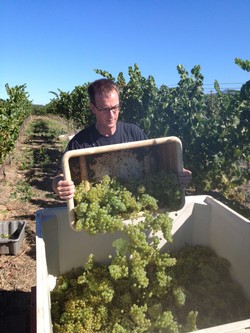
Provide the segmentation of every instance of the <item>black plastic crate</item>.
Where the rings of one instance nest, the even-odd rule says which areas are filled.
[[[8,222],[0,222],[0,254],[6,254],[17,255],[20,249],[23,240],[25,235],[25,232],[26,222],[22,221],[10,221]]]

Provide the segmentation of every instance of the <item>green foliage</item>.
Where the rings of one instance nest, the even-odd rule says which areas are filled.
[[[34,165],[34,161],[33,150],[31,149],[27,149],[24,151],[22,151],[22,153],[18,159],[17,164],[19,170],[27,170],[33,167]]]
[[[215,81],[216,94],[210,95],[205,95],[203,89],[203,77],[200,71],[200,66],[195,66],[191,71],[191,77],[182,65],[178,65],[177,69],[180,76],[180,80],[176,88],[169,88],[163,85],[159,88],[156,87],[154,80],[151,76],[147,79],[142,76],[137,65],[129,68],[129,82],[126,84],[121,72],[116,82],[121,85],[122,109],[122,120],[138,124],[147,134],[150,138],[175,135],[182,140],[185,166],[193,171],[193,184],[198,192],[207,191],[218,187],[226,196],[229,188],[236,188],[248,178],[247,169],[243,167],[248,160],[250,154],[249,139],[249,106],[250,86],[249,82],[243,85],[240,93],[237,91],[221,92],[218,82]]]
[[[41,137],[48,143],[55,144],[56,140],[57,150],[62,152],[65,148],[65,143],[58,140],[59,135],[67,133],[67,126],[57,119],[53,119],[52,117],[36,117],[26,125],[24,133],[24,136],[26,143],[33,141],[40,140]],[[45,144],[39,144],[38,146],[32,149],[25,149],[20,152],[18,151],[16,152],[17,156],[17,165],[19,169],[23,170],[27,170],[32,167],[41,168],[49,172],[49,170],[53,170],[53,165],[58,163],[56,155],[51,159],[51,149],[43,145]]]
[[[32,114],[35,115],[46,115],[47,113],[47,107],[43,105],[36,104],[32,104]]]
[[[12,88],[7,84],[5,86],[8,97],[6,100],[0,100],[0,134],[1,132],[0,141],[0,164],[3,162],[7,154],[11,152],[19,135],[20,128],[24,120],[30,115],[32,110],[31,103],[28,99],[28,95],[26,91],[26,85],[16,86]]]
[[[129,82],[121,88],[122,112],[122,118],[124,121],[131,122],[136,124],[143,129],[148,136],[151,136],[151,130],[153,122],[154,117],[155,107],[158,103],[158,90],[155,83],[154,79],[151,75],[147,79],[142,76],[140,71],[138,65],[134,64],[134,69],[130,66],[128,71],[129,75]]]
[[[247,71],[250,72],[250,61],[248,60],[243,61],[243,60],[239,58],[235,58],[235,63],[241,67],[242,69]]]
[[[21,201],[29,201],[33,198],[34,194],[32,190],[32,188],[27,182],[23,181],[19,181],[15,186],[15,188],[13,192],[11,193],[11,197],[14,198],[18,199]]]
[[[249,138],[250,106],[250,80],[243,84],[240,91],[230,91],[222,92],[216,80],[214,86],[216,93],[205,94],[203,87],[203,77],[199,64],[193,67],[190,74],[181,64],[176,67],[180,77],[177,87],[171,89],[164,84],[158,88],[152,75],[147,78],[143,77],[137,64],[133,66],[128,68],[128,81],[127,83],[122,72],[116,78],[107,71],[96,69],[96,73],[116,81],[121,91],[121,120],[137,124],[151,138],[170,136],[176,136],[181,139],[183,146],[183,156],[185,167],[193,171],[193,186],[198,193],[212,189],[218,189],[227,195],[229,188],[237,190],[238,186],[244,182],[249,176],[246,166],[249,162],[250,150]],[[76,87],[71,94],[60,92],[61,95],[51,102],[57,112],[64,113],[76,120],[77,127],[86,127],[93,119],[88,106],[87,85]],[[234,62],[244,70],[249,71],[249,61],[236,58]]]
[[[29,123],[26,129],[26,140],[33,140],[37,138],[38,137],[42,137],[47,139],[47,141],[52,140],[62,134],[66,134],[67,130],[66,126],[59,125],[57,121],[52,118],[38,118],[33,121]]]
[[[89,102],[87,90],[88,84],[85,84],[81,86],[76,86],[74,90],[70,93],[62,92],[64,91],[59,90],[59,94],[52,92],[57,98],[51,100],[51,101],[47,106],[47,112],[58,115],[65,118],[69,121],[73,121],[76,128],[81,128],[82,126],[86,126],[91,123],[94,119],[91,111],[89,107]]]

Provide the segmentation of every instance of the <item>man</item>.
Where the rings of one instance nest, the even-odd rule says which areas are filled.
[[[82,130],[72,138],[68,145],[66,150],[70,150],[108,145],[135,141],[146,140],[147,137],[137,125],[120,122],[118,120],[120,108],[119,89],[117,85],[112,81],[108,79],[98,79],[88,86],[88,92],[90,100],[90,107],[96,118],[96,123]],[[61,170],[59,172],[53,180],[53,189],[58,194],[61,199],[66,200],[70,199],[74,196],[75,188],[73,181],[65,181]],[[189,170],[183,169],[183,172],[179,173],[179,182],[184,188],[191,180],[192,174]]]

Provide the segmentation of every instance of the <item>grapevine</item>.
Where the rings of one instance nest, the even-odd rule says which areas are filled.
[[[7,84],[5,86],[7,94],[9,98],[6,100],[0,99],[0,130],[1,134],[0,139],[0,164],[2,164],[7,156],[13,149],[18,138],[21,126],[24,121],[31,113],[31,103],[28,99],[28,95],[26,91],[26,85],[16,86],[12,88]]]
[[[250,81],[244,83],[239,91],[233,90],[222,91],[216,79],[211,93],[205,93],[204,80],[200,65],[195,65],[189,73],[180,63],[177,67],[179,79],[177,87],[169,87],[164,84],[159,86],[152,75],[145,77],[141,72],[137,63],[128,67],[127,75],[120,72],[117,77],[104,70],[98,69],[94,71],[104,77],[114,80],[120,88],[121,110],[119,120],[136,124],[146,133],[149,139],[171,136],[179,137],[183,145],[183,157],[186,167],[193,173],[192,189],[201,194],[210,190],[219,190],[228,199],[234,199],[245,205],[248,199],[244,192],[239,194],[241,184],[246,183],[249,178],[249,158],[250,154],[249,133]],[[73,119],[76,128],[85,128],[93,121],[87,94],[87,83],[76,87],[73,91],[68,93],[60,91],[47,107],[49,113],[56,113],[69,119]],[[249,61],[236,58],[234,62],[244,70],[249,71]]]

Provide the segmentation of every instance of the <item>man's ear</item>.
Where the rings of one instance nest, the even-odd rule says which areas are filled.
[[[95,115],[95,109],[93,103],[90,102],[89,105],[90,108]]]

